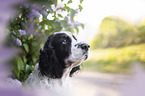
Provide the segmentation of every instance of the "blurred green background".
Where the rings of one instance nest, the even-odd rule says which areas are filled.
[[[141,21],[143,22],[139,24],[133,24],[122,18],[114,17],[107,17],[103,19],[101,24],[99,27],[99,31],[93,38],[89,43],[90,43],[91,47],[90,58],[83,64],[85,70],[98,71],[102,72],[119,73],[132,73],[132,65],[136,63],[141,63],[144,67],[145,65],[145,49],[144,51],[145,45],[145,20]]]

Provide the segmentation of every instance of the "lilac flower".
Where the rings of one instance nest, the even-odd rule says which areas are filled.
[[[29,8],[29,5],[26,3],[23,4],[24,8]]]
[[[15,35],[17,35],[14,30],[13,33]]]
[[[53,22],[60,22],[60,20],[58,19]]]
[[[38,17],[40,17],[40,13],[37,11],[33,9],[31,15],[37,18]]]
[[[21,40],[17,38],[16,40],[16,44],[19,46],[23,45],[22,44]]]
[[[19,37],[15,31],[13,31],[13,34],[18,37]]]
[[[6,80],[6,85],[7,85],[12,88],[21,87],[22,87],[22,83],[16,79],[9,78],[7,79]]]
[[[47,14],[48,13],[44,10],[41,10],[40,12],[41,14],[46,16]]]
[[[22,29],[18,30],[19,31],[21,36],[24,35],[26,35],[26,31],[24,30],[20,30]]]
[[[51,4],[51,8],[54,10],[52,11],[55,11],[59,8],[63,8],[64,6],[64,4],[60,3],[59,4],[58,3],[56,7],[54,4],[52,6]]]
[[[41,25],[37,28],[40,29],[42,26]]]

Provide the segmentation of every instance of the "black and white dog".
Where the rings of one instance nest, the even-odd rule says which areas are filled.
[[[30,74],[29,78],[25,81],[25,85],[28,87],[34,88],[37,89],[44,89],[48,92],[47,93],[43,92],[45,93],[41,96],[69,96],[70,84],[69,80],[72,75],[77,71],[80,70],[80,65],[83,61],[87,59],[88,55],[89,48],[90,46],[88,44],[80,42],[78,42],[74,35],[68,32],[56,32],[48,37],[48,38],[44,45],[43,49],[40,50],[39,61],[39,62],[35,67],[34,71]]]

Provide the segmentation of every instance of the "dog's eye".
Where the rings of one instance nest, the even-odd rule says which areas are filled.
[[[67,40],[63,40],[62,44],[67,44]]]

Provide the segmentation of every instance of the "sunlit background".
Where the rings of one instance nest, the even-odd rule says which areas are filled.
[[[143,81],[145,78],[144,69],[145,57],[145,53],[144,49],[145,45],[145,18],[145,0],[84,0],[83,5],[82,3],[83,8],[82,12],[78,14],[74,19],[85,24],[85,28],[80,30],[78,37],[80,40],[88,42],[91,46],[91,50],[89,59],[83,65],[83,70],[84,72],[80,73],[80,78],[78,75],[80,82],[76,84],[82,86],[76,90],[82,89],[83,96],[136,96],[140,95],[145,94],[142,89],[145,84]],[[128,77],[130,81],[127,82],[126,75],[130,75],[128,74],[132,75]],[[80,81],[85,81],[82,85]]]
[[[145,15],[144,10],[145,12],[145,6],[144,8],[145,1],[141,0],[91,0],[84,0],[83,5],[82,3],[83,8],[82,12],[79,13],[74,19],[85,24],[85,28],[84,29],[80,28],[80,32],[78,34],[78,38],[83,41],[89,42],[91,45],[91,53],[90,60],[95,60],[100,63],[98,60],[105,59],[109,58],[112,59],[112,62],[121,63],[123,59],[125,61],[127,61],[122,63],[124,63],[134,61],[138,61],[144,62],[144,54],[143,50],[144,43],[145,41],[144,36]],[[113,70],[119,71],[119,70],[115,68],[110,70],[114,71]],[[103,65],[106,62],[104,61]],[[123,67],[127,67],[126,65]],[[98,66],[97,64],[94,65]],[[100,66],[102,66],[101,63]]]
[[[117,18],[126,19],[124,20],[133,24],[139,24],[144,20],[145,12],[144,14],[145,9],[145,5],[144,7],[145,1],[143,0],[84,0],[83,5],[82,3],[83,8],[82,12],[78,14],[74,19],[85,24],[85,30],[82,30],[78,33],[80,33],[80,37],[83,40],[89,40],[93,36],[99,32],[99,30],[98,30],[101,23],[104,18],[110,16],[119,17]],[[76,5],[75,3],[74,1],[74,5]]]
[[[4,63],[5,57],[9,64],[14,64],[13,69],[14,69],[12,77],[17,79],[20,81],[24,81],[32,71],[34,67],[37,62],[39,49],[42,48],[46,38],[51,34],[57,31],[65,30],[72,32],[80,40],[89,43],[91,47],[90,50],[90,54],[88,60],[83,63],[81,67],[81,71],[72,78],[73,87],[75,96],[144,96],[145,82],[144,84],[145,78],[145,37],[145,0],[59,0],[47,0],[49,1],[54,1],[50,3],[43,4],[46,6],[42,6],[36,5],[30,6],[26,3],[21,3],[20,7],[16,6],[12,10],[10,5],[14,4],[18,4],[21,0],[3,0],[0,3],[0,54],[0,63]],[[11,61],[7,60],[14,55],[15,53],[15,58],[10,59]],[[0,75],[0,78],[6,77],[4,75]],[[30,0],[36,2],[37,0]],[[39,3],[44,1],[38,0],[40,2]],[[17,9],[21,9],[18,12]],[[4,69],[2,65],[2,69]]]

